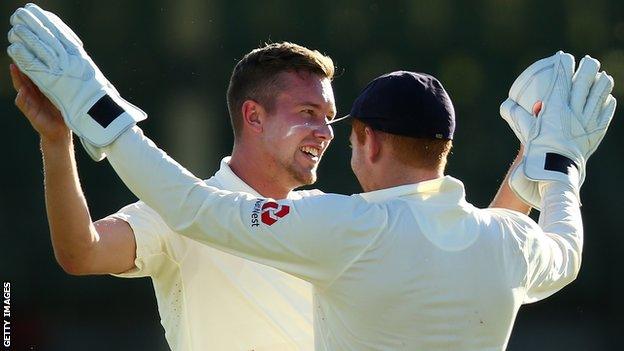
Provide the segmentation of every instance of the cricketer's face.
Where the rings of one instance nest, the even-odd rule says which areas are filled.
[[[275,100],[274,105],[266,122],[264,136],[268,151],[272,156],[275,170],[295,187],[315,183],[317,176],[317,167],[324,153],[334,136],[332,128],[326,124],[329,120],[333,119],[336,113],[335,102],[330,80],[324,77],[308,73],[287,72],[281,74],[282,87]]]

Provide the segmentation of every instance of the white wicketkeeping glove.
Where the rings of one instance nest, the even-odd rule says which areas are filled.
[[[500,107],[501,115],[508,123],[525,148],[522,162],[513,172],[510,178],[510,187],[524,201],[539,210],[542,201],[537,181],[546,180],[564,181],[572,185],[578,195],[585,178],[586,162],[596,149],[603,138],[615,111],[616,101],[610,93],[613,88],[613,79],[604,72],[598,73],[600,62],[588,56],[582,59],[574,76],[574,57],[561,51],[550,57],[540,60],[530,66],[516,79],[510,90],[508,99]],[[543,102],[542,109],[536,118],[532,115],[533,107],[538,100]]]
[[[98,148],[111,144],[121,133],[147,117],[143,111],[122,98],[118,92],[104,76],[85,51],[81,42],[74,32],[55,15],[31,3],[22,8],[18,8],[11,17],[10,21],[13,27],[9,32],[8,38],[11,43],[7,51],[20,70],[26,74],[55,105],[61,112],[68,127],[78,135],[89,153],[94,159],[99,160],[106,157]]]

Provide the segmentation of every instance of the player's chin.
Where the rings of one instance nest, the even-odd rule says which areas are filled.
[[[315,183],[317,179],[317,175],[316,168],[315,166],[314,168],[297,172],[296,177],[297,181],[302,185],[310,185]]]
[[[306,185],[310,185],[315,183],[317,180],[317,176],[316,171],[315,169],[313,173],[311,173],[311,174],[309,178],[308,179],[308,183],[307,181]]]
[[[293,166],[295,166],[292,169],[294,178],[302,185],[310,185],[315,183],[317,179],[318,162],[312,163],[306,160],[302,163],[300,159],[300,162],[296,162]]]

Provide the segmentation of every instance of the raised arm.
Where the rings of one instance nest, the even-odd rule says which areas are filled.
[[[493,213],[499,213],[504,232],[502,239],[504,243],[504,255],[506,262],[506,268],[510,277],[510,284],[522,287],[524,294],[524,303],[529,303],[548,297],[572,282],[577,276],[580,270],[582,258],[583,238],[583,225],[579,201],[573,189],[573,184],[559,181],[544,181],[539,183],[542,199],[539,224],[519,213],[493,209]]]
[[[92,223],[87,204],[78,177],[71,132],[65,125],[59,112],[28,78],[19,71],[16,66],[10,65],[10,72],[14,87],[18,94],[15,100],[17,106],[40,136],[43,161],[46,208],[52,244],[57,261],[67,273],[76,275],[89,274],[120,273],[134,267],[135,249],[134,235],[128,224],[123,220],[111,218]]]
[[[561,51],[551,57],[537,61],[523,72],[513,84],[507,100],[501,105],[501,115],[509,124],[525,147],[523,157],[518,166],[511,174],[510,186],[519,197],[541,211],[538,228],[529,232],[521,247],[526,265],[526,302],[536,301],[553,293],[573,280],[579,272],[582,252],[583,227],[580,209],[580,189],[585,177],[586,162],[599,145],[614,114],[616,103],[615,98],[610,94],[614,85],[613,79],[604,72],[599,72],[600,62],[588,56],[582,58],[575,73],[574,57]],[[530,111],[538,103],[543,106],[536,118]]]
[[[330,284],[360,254],[373,244],[387,223],[387,213],[383,207],[368,204],[361,196],[325,195],[307,197],[300,200],[276,200],[256,198],[249,194],[224,191],[208,186],[177,163],[145,137],[137,126],[123,134],[112,144],[104,149],[109,161],[119,176],[133,193],[156,211],[175,232],[227,252],[274,267],[320,286]]]
[[[170,228],[179,233],[250,259],[254,259],[320,284],[331,282],[354,258],[368,247],[384,227],[387,215],[383,209],[367,205],[361,197],[331,196],[310,197],[294,203],[282,202],[278,203],[265,199],[256,199],[247,195],[229,193],[207,186],[179,165],[151,143],[134,123],[146,117],[143,111],[123,99],[88,56],[77,36],[55,15],[31,3],[17,10],[11,18],[12,28],[10,32],[8,53],[20,68],[60,110],[65,123],[90,146],[93,154],[108,155],[109,160],[126,185],[149,206],[161,215]]]

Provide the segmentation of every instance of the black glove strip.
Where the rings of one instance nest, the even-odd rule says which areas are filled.
[[[105,128],[111,123],[119,116],[125,112],[123,108],[116,103],[110,96],[106,95],[101,98],[89,109],[88,114],[90,116],[104,128]]]
[[[544,168],[546,170],[555,171],[560,172],[565,174],[569,174],[570,167],[575,167],[578,171],[579,166],[572,160],[562,155],[553,153],[546,153]]]

